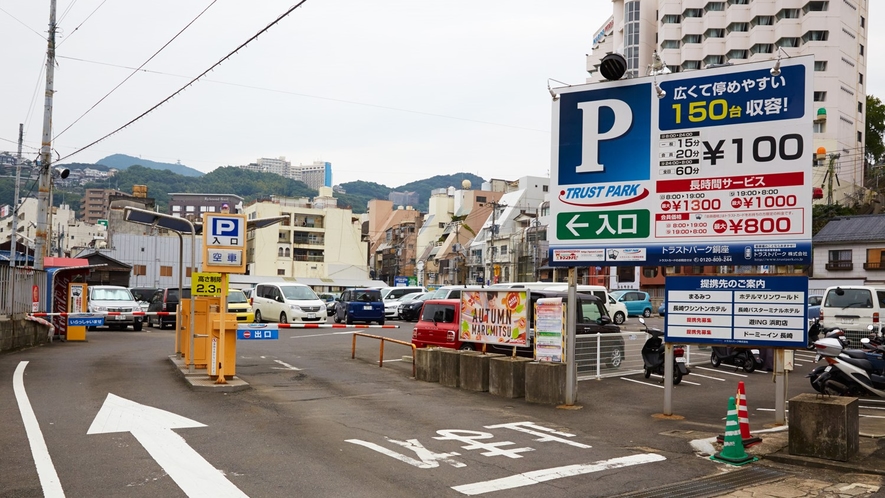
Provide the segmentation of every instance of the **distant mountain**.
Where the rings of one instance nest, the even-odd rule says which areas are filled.
[[[150,169],[161,170],[168,170],[180,175],[190,177],[199,177],[205,175],[202,172],[178,163],[175,164],[158,162],[126,155],[124,154],[116,154],[106,157],[100,160],[95,163],[122,170],[137,165]]]

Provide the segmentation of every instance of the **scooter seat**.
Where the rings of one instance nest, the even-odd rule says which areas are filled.
[[[841,352],[852,358],[859,359],[867,359],[867,352],[862,350],[852,349],[846,349]]]

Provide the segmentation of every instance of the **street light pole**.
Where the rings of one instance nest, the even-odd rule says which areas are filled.
[[[37,228],[35,239],[34,268],[44,270],[44,259],[47,243],[48,221],[48,214],[51,209],[50,203],[51,179],[51,126],[52,116],[55,55],[56,17],[56,0],[51,0],[46,67],[46,82],[42,140],[40,157],[41,157],[39,172],[37,214]]]

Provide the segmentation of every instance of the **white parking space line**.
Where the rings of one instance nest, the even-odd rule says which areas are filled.
[[[692,365],[692,368],[714,372],[721,374],[729,375],[746,378],[749,375],[745,374],[739,374],[741,373],[723,371],[718,369],[696,366]]]
[[[695,377],[699,377],[718,381],[725,381],[725,379],[720,378],[716,377],[708,376],[696,373],[697,372],[692,372],[691,376]]]
[[[29,361],[21,361],[14,372],[13,383],[15,396],[26,432],[43,492],[44,497],[51,498],[63,498],[65,495],[51,458],[43,436],[23,383],[23,373]]]
[[[456,491],[469,496],[484,494],[491,492],[521,487],[558,479],[608,470],[667,460],[664,456],[650,453],[634,455],[589,463],[550,468],[518,474],[503,478],[451,487]]]
[[[700,384],[689,381],[688,381],[683,378],[682,383],[690,384],[691,385],[700,386]],[[656,378],[663,378],[663,376],[662,376],[654,374],[652,376]]]
[[[664,389],[663,385],[648,383],[650,382],[645,382],[633,379],[626,378],[624,377],[620,377],[621,380],[632,382],[643,385]]]

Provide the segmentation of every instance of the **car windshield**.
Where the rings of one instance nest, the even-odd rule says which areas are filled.
[[[314,291],[310,287],[294,286],[281,286],[285,299],[290,300],[317,300],[319,299]]]
[[[872,308],[872,293],[867,289],[842,289],[841,296],[835,289],[827,292],[825,306],[830,307],[846,308],[850,307],[859,308]]]
[[[382,301],[381,293],[376,290],[365,290],[361,291],[356,291],[354,298],[356,301],[369,302],[378,302]]]
[[[406,294],[400,298],[400,301],[405,302],[411,301],[418,297],[423,293],[419,292],[416,292],[414,293]]]
[[[91,299],[101,301],[133,301],[134,299],[128,289],[119,289],[97,288],[93,288],[91,295]]]
[[[454,306],[442,304],[428,304],[423,307],[422,320],[427,321],[431,321],[447,323],[453,323],[455,319],[455,311]]]
[[[240,290],[230,290],[228,296],[228,304],[235,303],[246,303],[247,301],[245,294]]]
[[[432,293],[432,298],[437,299],[442,299],[446,297],[449,290],[441,288],[439,289],[438,289]]]
[[[615,291],[609,294],[616,300],[620,299],[620,297],[624,295],[627,291]]]

